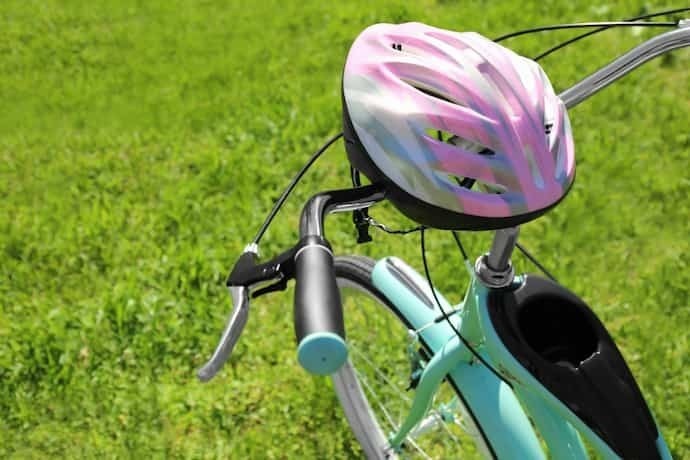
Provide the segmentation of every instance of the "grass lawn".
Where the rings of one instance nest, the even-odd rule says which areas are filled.
[[[223,285],[228,270],[288,180],[324,139],[340,130],[340,76],[346,53],[354,37],[370,23],[414,20],[456,30],[474,30],[491,37],[525,27],[560,22],[618,19],[664,8],[658,1],[591,2],[379,1],[338,2],[101,1],[5,0],[0,10],[0,380],[0,458],[359,458],[359,454],[327,379],[311,377],[297,365],[293,334],[291,290],[255,301],[249,322],[233,357],[216,379],[202,386],[193,375],[215,345],[231,305]],[[675,458],[690,458],[690,128],[690,52],[685,50],[651,62],[572,111],[579,175],[570,196],[555,210],[522,228],[521,240],[566,285],[590,303],[616,339],[655,414]],[[553,84],[561,90],[657,31],[625,29],[606,32],[543,60]],[[296,242],[299,208],[316,191],[348,185],[348,165],[340,143],[309,174],[263,240],[262,254],[272,255]],[[337,253],[356,252],[378,258],[393,253],[421,268],[417,236],[395,237],[374,233],[375,243],[357,247],[348,215],[330,219],[327,231]],[[430,232],[428,245],[434,280],[450,299],[458,301],[467,282],[449,234]],[[513,39],[506,44],[531,56],[573,33],[554,32]],[[412,225],[386,204],[374,209],[371,215],[395,228]],[[468,234],[462,238],[474,257],[487,248],[488,234]],[[517,258],[519,269],[534,270],[527,261]]]

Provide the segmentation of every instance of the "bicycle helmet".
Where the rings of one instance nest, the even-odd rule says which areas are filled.
[[[388,197],[403,214],[424,225],[443,229],[484,230],[512,226],[534,219],[558,203],[568,192],[574,180],[575,171],[573,137],[565,106],[555,93],[546,75],[538,64],[474,32],[457,33],[417,23],[379,24],[368,27],[354,40],[344,67],[342,89],[344,133],[347,154],[352,165],[375,183],[384,183]]]

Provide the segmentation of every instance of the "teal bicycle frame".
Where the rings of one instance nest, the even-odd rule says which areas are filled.
[[[438,291],[436,297],[458,330],[481,357],[499,371],[500,377],[483,365],[460,340],[446,321],[437,321],[442,315],[431,292],[427,280],[399,259],[387,258],[378,262],[372,274],[372,282],[395,305],[407,324],[432,353],[419,381],[410,414],[390,440],[392,448],[399,448],[407,435],[425,415],[440,384],[446,378],[455,389],[480,432],[492,456],[499,458],[541,459],[546,457],[536,433],[540,434],[547,445],[550,457],[561,459],[589,459],[581,435],[603,459],[621,458],[579,418],[532,376],[505,347],[492,326],[488,310],[488,300],[491,289],[478,280],[473,268],[469,266],[470,284],[463,302],[454,308]],[[671,455],[660,433],[656,443],[661,458],[670,459]],[[525,281],[525,276],[516,276],[513,282],[517,287]],[[425,293],[426,299],[420,298],[419,292]],[[531,416],[533,428],[527,414]]]

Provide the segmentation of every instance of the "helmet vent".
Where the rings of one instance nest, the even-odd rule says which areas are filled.
[[[443,142],[449,143],[455,145],[452,139],[459,139],[459,136],[453,133],[437,129],[438,128],[427,128],[425,131],[426,136],[433,139]]]
[[[447,143],[456,146],[463,148],[464,150],[482,155],[495,155],[495,152],[491,149],[481,144],[468,139],[466,139],[456,134],[434,128],[427,128],[425,131],[426,136],[432,139]]]
[[[480,192],[488,194],[503,194],[507,192],[507,188],[503,185],[491,183],[476,179],[474,184],[473,191]]]
[[[467,189],[471,189],[475,183],[475,179],[468,177],[464,177],[456,176],[451,174],[447,174],[448,177],[459,186]]]
[[[438,174],[446,179],[446,182],[448,182],[454,186],[458,186],[472,191],[477,193],[492,194],[503,194],[508,191],[507,187],[499,184],[491,183],[478,179],[470,177],[462,177],[447,173],[447,172],[438,171]]]
[[[466,105],[457,101],[453,100],[447,96],[441,94],[437,91],[427,86],[422,83],[402,78],[401,80],[405,83],[411,86],[415,89],[433,98],[438,99],[445,102],[465,107]]]

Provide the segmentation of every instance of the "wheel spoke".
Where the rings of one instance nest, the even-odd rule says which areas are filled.
[[[372,368],[374,372],[376,372],[377,376],[386,383],[397,392],[398,396],[402,398],[405,402],[411,403],[412,400],[395,385],[388,377],[386,377],[384,373],[379,370],[378,366],[368,359],[365,355],[355,348],[353,347],[351,351],[354,349],[358,358],[361,359]]]
[[[460,445],[460,440],[452,431],[444,419],[442,413],[436,409],[430,409],[429,413],[406,438],[406,443],[410,444],[426,458],[430,458],[419,446],[414,440],[416,436],[423,435],[435,430],[438,426],[445,432],[454,443]],[[407,415],[405,408],[399,407],[398,416],[395,420],[390,413],[390,408],[387,408],[378,393],[374,390],[367,377],[359,370],[355,369],[355,372],[360,382],[370,396],[374,399],[376,404],[387,419],[393,431],[397,431],[401,423],[403,416]],[[404,393],[381,371],[377,365],[373,362],[353,344],[350,349],[352,355],[363,361],[375,373],[377,378],[384,382],[403,400],[409,404],[411,404],[413,400]],[[458,411],[454,415],[453,420],[462,420],[464,417]],[[455,399],[446,405],[451,411],[456,405]],[[466,431],[461,423],[456,423],[457,426]]]

